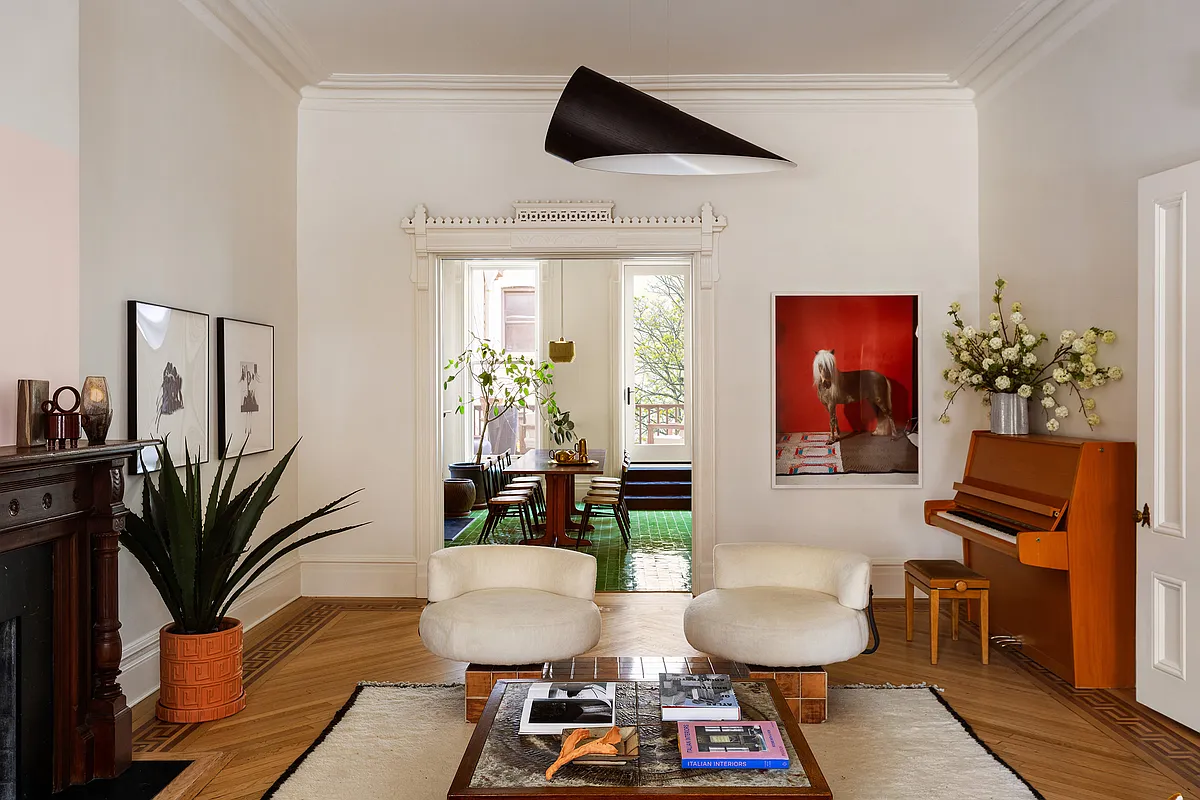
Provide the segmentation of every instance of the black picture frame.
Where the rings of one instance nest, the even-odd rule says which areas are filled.
[[[243,443],[248,444],[243,454],[247,455],[273,451],[275,440],[274,391],[275,385],[275,342],[273,325],[229,317],[219,317],[217,321],[217,395],[218,417],[218,453],[222,459],[236,454],[242,450]],[[249,329],[258,328],[269,332],[270,343],[269,352],[270,363],[267,375],[269,390],[266,394],[265,402],[269,403],[267,410],[269,414],[268,439],[266,446],[262,446],[261,440],[257,442],[249,442],[243,434],[249,432],[237,425],[230,411],[231,398],[226,395],[233,389],[226,367],[231,365],[231,358],[238,354],[230,354],[230,329],[243,326]]]
[[[178,465],[185,462],[185,446],[201,464],[209,461],[211,433],[211,351],[210,318],[207,313],[142,300],[128,300],[127,305],[127,414],[128,438],[136,440],[152,440],[159,444],[166,438],[173,459]],[[202,343],[193,345],[197,354],[203,353],[203,364],[184,369],[191,376],[203,375],[202,392],[195,392],[192,387],[193,381],[184,381],[176,366],[173,377],[179,380],[175,389],[179,394],[178,407],[165,413],[172,416],[178,410],[195,409],[196,438],[190,439],[185,435],[173,439],[162,432],[161,413],[157,415],[159,423],[149,423],[148,416],[140,418],[143,412],[147,412],[145,387],[152,384],[156,377],[144,373],[152,370],[163,373],[159,381],[164,390],[151,401],[160,412],[169,402],[165,397],[168,378],[165,367],[160,369],[158,359],[151,365],[139,356],[139,344],[147,338],[138,329],[139,308],[148,319],[159,315],[153,309],[184,315],[181,325],[196,331],[202,330]],[[129,474],[144,474],[159,471],[157,445],[147,445],[130,459]],[[166,329],[160,347],[165,346],[167,336],[180,333]],[[183,346],[186,352],[188,342],[185,334]],[[198,400],[202,395],[202,414]],[[173,367],[173,362],[167,361],[166,367]],[[196,439],[200,439],[200,446],[196,447]]]

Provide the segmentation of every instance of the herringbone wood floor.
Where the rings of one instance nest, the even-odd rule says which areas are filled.
[[[945,688],[945,697],[987,743],[1050,800],[1165,800],[1178,789],[1190,800],[1200,800],[1200,752],[1195,739],[1153,717],[1120,693],[1076,693],[1015,656],[994,651],[990,667],[978,663],[978,642],[968,630],[957,643],[943,636],[939,666],[928,664],[927,621],[918,619],[916,641],[905,644],[903,610],[888,603],[878,613],[883,643],[878,653],[830,668],[830,684],[931,682]],[[462,681],[464,665],[435,658],[422,649],[417,633],[420,601],[300,599],[249,634],[247,646],[248,709],[230,719],[198,726],[166,726],[154,722],[152,702],[143,702],[135,711],[136,748],[143,752],[226,752],[233,759],[199,796],[206,800],[257,799],[324,728],[360,680],[431,682]],[[605,632],[593,655],[679,655],[695,653],[683,637],[681,620],[687,594],[599,594]],[[828,774],[854,765],[821,764]]]

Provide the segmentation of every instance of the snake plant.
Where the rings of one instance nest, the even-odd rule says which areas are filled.
[[[252,548],[248,545],[264,513],[274,500],[274,491],[299,443],[297,441],[272,470],[235,493],[234,488],[243,453],[239,452],[223,485],[222,476],[228,459],[222,459],[205,503],[201,486],[200,464],[187,454],[181,480],[166,446],[159,447],[162,469],[157,487],[147,474],[143,485],[141,514],[129,513],[120,541],[145,569],[174,619],[176,633],[195,634],[215,632],[234,601],[252,582],[281,557],[309,543],[366,525],[361,523],[319,532],[288,542],[291,537],[312,522],[355,504],[345,502],[362,489],[345,495],[277,531]]]

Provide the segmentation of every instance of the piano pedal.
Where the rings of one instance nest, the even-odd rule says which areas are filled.
[[[1019,648],[1023,646],[1023,639],[1018,636],[996,635],[990,637],[990,641],[993,646],[1004,648],[1014,647]]]

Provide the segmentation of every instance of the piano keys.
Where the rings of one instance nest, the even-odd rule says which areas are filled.
[[[962,537],[964,564],[991,578],[990,623],[994,634],[1020,638],[1023,652],[1078,688],[1121,688],[1134,686],[1136,529],[1129,509],[1135,508],[1136,458],[1134,443],[1041,436],[1013,436],[974,431],[962,482],[954,483],[955,498],[925,502],[925,522]]]

